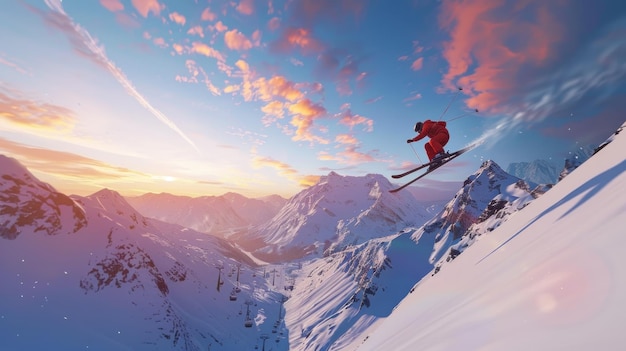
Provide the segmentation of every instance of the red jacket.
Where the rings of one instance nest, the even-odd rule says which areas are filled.
[[[422,139],[427,136],[432,139],[435,135],[442,133],[449,134],[446,128],[446,121],[439,121],[435,122],[430,120],[426,120],[423,124],[421,132],[417,136],[412,139],[413,141],[417,141]]]

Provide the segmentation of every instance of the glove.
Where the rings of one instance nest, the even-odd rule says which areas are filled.
[[[415,141],[411,139],[409,139],[408,138],[407,143],[411,143]]]

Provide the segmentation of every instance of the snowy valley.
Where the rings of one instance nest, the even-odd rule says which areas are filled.
[[[248,199],[232,192],[221,197],[189,198],[157,193],[129,199],[107,188],[87,197],[62,194],[39,180],[15,160],[0,155],[0,279],[3,283],[0,307],[0,350],[23,350],[47,348],[105,350],[432,350],[473,349],[494,350],[556,349],[585,350],[596,344],[609,350],[626,341],[617,328],[626,321],[620,314],[626,279],[624,260],[611,245],[619,241],[619,227],[626,218],[625,136],[616,134],[613,141],[575,170],[568,168],[556,186],[530,183],[503,171],[494,161],[487,161],[467,179],[449,202],[434,209],[428,203],[420,203],[408,192],[388,193],[394,187],[384,175],[342,176],[333,172],[291,198]]]

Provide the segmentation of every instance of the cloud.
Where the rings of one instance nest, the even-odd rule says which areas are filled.
[[[215,13],[211,12],[210,7],[209,9],[208,7],[204,9],[201,15],[201,19],[204,21],[214,21],[217,17],[217,15]]]
[[[224,34],[224,41],[226,45],[229,49],[234,50],[243,51],[248,50],[253,47],[252,43],[247,37],[237,30],[233,29],[234,30],[228,31]]]
[[[443,55],[449,66],[442,80],[443,85],[449,89],[453,89],[459,84],[470,97],[467,101],[469,107],[485,110],[496,108],[513,94],[521,79],[522,72],[545,65],[556,57],[559,42],[564,39],[565,31],[560,17],[565,11],[560,2],[550,2],[535,0],[530,0],[520,3],[501,0],[479,0],[475,1],[444,1],[439,19],[440,27],[449,32],[451,39],[443,44]]]
[[[66,132],[71,130],[76,122],[73,111],[61,106],[30,100],[18,97],[0,92],[0,121],[4,120],[12,124],[21,128],[26,128],[34,130],[42,130],[62,132]]]
[[[266,126],[268,126],[277,120],[284,117],[285,104],[283,102],[274,100],[268,103],[261,108],[261,111],[265,114],[261,122]]]
[[[132,4],[139,13],[146,19],[150,11],[154,15],[158,16],[165,6],[160,4],[157,0],[131,0]]]
[[[221,22],[223,21],[218,21],[213,28],[219,32],[223,32],[227,30],[228,30],[228,26],[225,25]]]
[[[116,12],[121,11],[125,8],[124,7],[120,0],[100,0],[100,4],[108,10],[112,12]]]
[[[256,156],[253,160],[253,166],[257,168],[268,167],[276,169],[279,173],[289,179],[298,183],[302,187],[307,187],[316,184],[319,180],[319,176],[311,175],[307,175],[303,176],[298,173],[293,167],[283,162],[277,160],[270,157],[264,157]]]
[[[335,142],[341,144],[358,145],[359,143],[357,139],[352,135],[348,134],[338,134],[335,138]]]
[[[412,63],[411,68],[414,71],[420,70],[422,68],[423,64],[423,58],[421,57],[417,59]]]
[[[169,14],[169,18],[174,22],[180,25],[185,25],[186,21],[186,17],[176,12],[174,12]]]
[[[85,157],[72,153],[34,147],[0,138],[0,149],[3,153],[20,160],[28,169],[48,174],[63,179],[72,179],[76,181],[96,183],[106,180],[115,180],[123,178],[133,178],[139,176],[143,177],[147,174],[121,167],[114,166],[97,160]]]
[[[277,169],[281,174],[286,175],[294,175],[298,173],[294,168],[287,164],[274,159],[270,157],[260,157],[258,156],[253,159],[253,166],[257,168],[265,167],[269,167]]]
[[[198,25],[198,26],[191,27],[187,32],[187,34],[192,35],[197,35],[203,38],[204,38],[204,34],[203,27]]]
[[[281,21],[280,18],[276,17],[274,17],[270,19],[267,25],[269,30],[273,31],[277,30],[280,26],[281,25]]]
[[[253,84],[256,89],[256,94],[262,101],[268,101],[277,98],[282,98],[288,101],[293,102],[300,100],[304,97],[304,93],[296,87],[296,84],[283,76],[277,75],[267,80],[263,77],[255,80]]]
[[[403,98],[403,102],[408,102],[421,99],[422,97],[422,93],[412,92],[410,96],[404,99]]]
[[[14,69],[18,72],[25,74],[29,74],[29,72],[25,69],[16,63],[15,63],[8,59],[1,57],[0,58],[0,64],[10,67]]]
[[[342,95],[351,95],[353,91],[352,85],[357,83],[363,85],[364,79],[368,73],[361,71],[360,66],[361,60],[357,58],[353,55],[347,52],[343,48],[327,49],[318,55],[317,64],[315,72],[318,76],[334,80],[337,92]]]
[[[177,75],[175,79],[179,82],[190,83],[197,83],[201,82],[205,84],[206,88],[215,96],[221,95],[221,90],[212,83],[204,69],[198,65],[195,61],[191,60],[186,60],[185,64],[191,76],[183,76]]]
[[[270,44],[270,49],[279,53],[288,53],[296,49],[300,50],[301,53],[305,55],[319,53],[324,49],[324,45],[318,40],[313,37],[310,29],[293,27],[289,27],[282,31],[281,36],[275,41]]]
[[[203,43],[199,42],[193,42],[191,47],[189,48],[189,52],[195,53],[209,57],[213,57],[219,61],[225,61],[225,58],[220,52],[213,48]]]
[[[45,22],[52,27],[64,33],[77,53],[108,71],[136,101],[156,118],[176,133],[197,150],[195,145],[167,116],[150,104],[144,96],[139,93],[132,83],[125,75],[106,55],[103,47],[99,46],[96,40],[91,36],[89,32],[71,20],[64,11],[60,1],[50,0],[46,0],[46,3],[54,12],[44,12],[31,6],[32,11],[42,16]]]
[[[254,11],[254,0],[241,0],[236,8],[237,12],[247,15],[251,15]]]
[[[289,105],[288,110],[292,115],[292,118],[290,124],[296,128],[295,134],[291,139],[295,141],[303,141],[316,142],[322,144],[327,144],[330,142],[326,139],[318,136],[313,133],[313,127],[314,121],[326,115],[326,109],[321,105],[313,102],[307,98],[304,98],[296,103]]]
[[[364,126],[364,130],[368,132],[373,132],[373,120],[354,113],[348,108],[344,108],[342,112],[338,116],[340,119],[339,123],[348,126],[351,131],[355,126],[362,125]]]

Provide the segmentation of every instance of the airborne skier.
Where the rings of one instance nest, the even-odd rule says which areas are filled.
[[[408,144],[422,139],[427,136],[431,139],[425,144],[425,149],[430,162],[429,171],[431,171],[438,167],[443,159],[448,155],[444,150],[444,146],[446,145],[450,138],[448,130],[446,128],[446,121],[435,121],[427,120],[423,122],[417,122],[414,129],[419,134],[411,139],[406,140]]]

